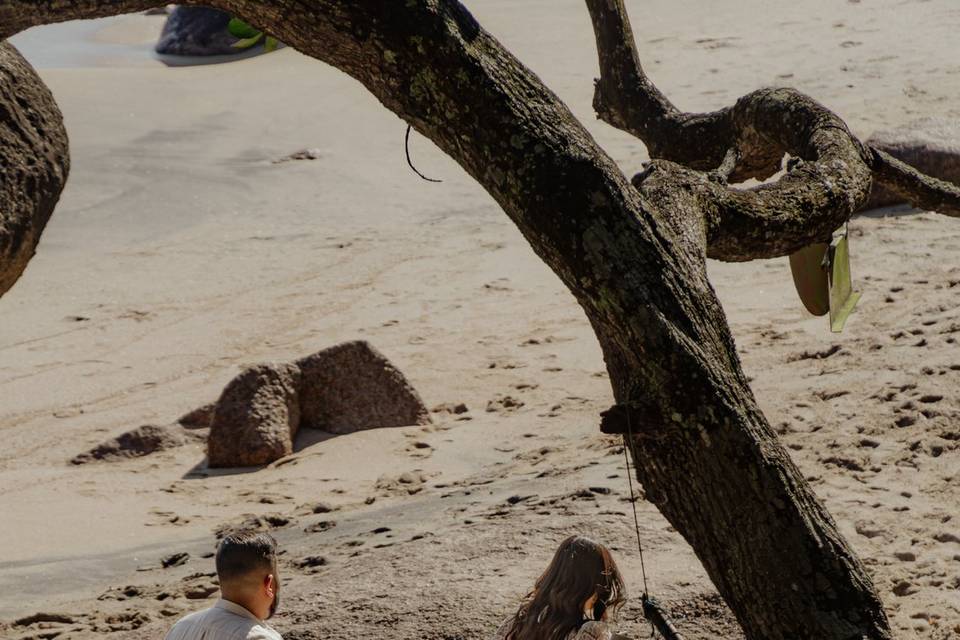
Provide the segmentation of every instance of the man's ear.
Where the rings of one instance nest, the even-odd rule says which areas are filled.
[[[263,586],[268,595],[272,598],[275,594],[276,588],[276,581],[274,576],[272,573],[266,575],[263,580]]]

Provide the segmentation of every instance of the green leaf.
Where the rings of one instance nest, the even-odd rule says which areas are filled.
[[[255,36],[237,41],[231,47],[239,49],[247,49],[252,47],[258,43],[263,37],[263,33],[258,32]]]
[[[242,40],[252,38],[261,33],[261,32],[247,23],[235,17],[230,19],[227,28],[229,33],[235,37]]]
[[[264,47],[266,52],[271,52],[277,49],[279,43],[277,39],[271,36],[267,36],[266,38]]]

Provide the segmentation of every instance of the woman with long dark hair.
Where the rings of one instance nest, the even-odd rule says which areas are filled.
[[[503,624],[497,634],[497,640],[610,640],[615,636],[611,625],[625,600],[625,591],[622,578],[609,550],[604,546],[587,538],[575,535],[564,540],[557,550],[551,563],[536,582],[532,590],[524,599],[515,615]]]

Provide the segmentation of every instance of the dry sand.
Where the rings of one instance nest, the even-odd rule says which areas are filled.
[[[79,59],[43,46],[43,34],[24,34],[65,114],[72,141],[73,171],[63,199],[24,278],[0,302],[0,541],[0,636],[7,638],[159,638],[176,616],[211,603],[213,531],[250,514],[270,515],[285,552],[282,612],[274,622],[287,638],[487,638],[567,534],[584,532],[613,545],[634,599],[624,615],[624,632],[644,636],[636,600],[641,590],[622,455],[615,440],[598,434],[598,413],[612,402],[599,349],[581,310],[482,189],[420,137],[411,149],[420,170],[445,182],[427,185],[406,169],[402,145],[405,125],[344,74],[289,50],[225,66],[167,69],[145,54],[154,17],[108,20],[90,34]],[[865,296],[843,335],[829,334],[826,319],[806,316],[793,292],[786,259],[710,268],[761,405],[871,571],[900,637],[960,638],[960,255],[960,223],[903,207],[852,222],[853,271]],[[960,11],[954,0],[728,1],[649,0],[629,2],[646,66],[659,86],[683,109],[714,109],[761,85],[792,84],[835,109],[862,135],[922,116],[960,117],[960,66],[955,47]],[[329,438],[307,431],[292,459],[249,473],[209,472],[196,445],[129,461],[72,466],[69,458],[142,423],[167,423],[207,401],[246,363],[290,359],[356,337],[370,340],[403,370],[429,403],[465,402],[469,418],[436,413],[436,426],[373,431]],[[590,104],[596,61],[587,12],[577,0],[479,0],[468,3],[478,19],[558,92],[628,173],[638,170],[646,152],[638,142],[594,120]],[[736,638],[739,634],[691,550],[650,503],[638,503],[652,586],[689,638]],[[319,148],[320,159],[275,164],[271,161],[303,148]],[[61,615],[60,622],[14,625],[13,620],[39,612]],[[178,551],[191,554],[184,565],[160,569],[160,559]],[[337,510],[314,515],[317,501]]]

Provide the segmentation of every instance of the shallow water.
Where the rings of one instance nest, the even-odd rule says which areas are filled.
[[[36,68],[73,68],[97,66],[154,66],[161,63],[154,56],[151,43],[132,44],[100,41],[95,39],[98,33],[109,27],[120,24],[129,18],[122,16],[92,20],[73,21],[32,28],[9,39]]]
[[[92,20],[73,21],[32,28],[9,39],[35,68],[141,67],[172,66],[189,66],[230,62],[263,54],[263,48],[258,46],[237,55],[198,57],[182,56],[161,56],[155,53],[153,48],[165,18],[161,16],[126,15]]]

